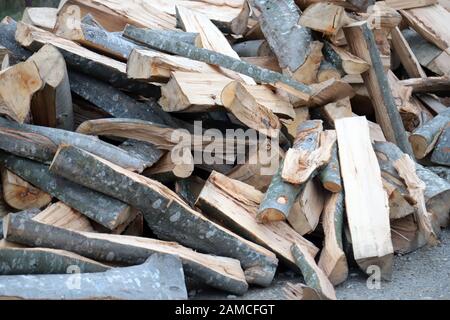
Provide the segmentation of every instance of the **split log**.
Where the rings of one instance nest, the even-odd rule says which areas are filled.
[[[350,100],[348,97],[334,102],[329,103],[322,107],[320,107],[320,114],[330,127],[334,129],[334,124],[337,119],[339,119],[353,116],[352,107]]]
[[[291,248],[292,252],[297,264],[301,270],[306,284],[312,288],[317,290],[324,298],[332,300],[336,300],[336,294],[333,285],[330,281],[327,276],[324,272],[316,263],[313,256],[308,253],[303,246],[297,243],[294,243]]]
[[[386,0],[386,5],[387,5],[392,8],[397,10],[414,8],[423,7],[436,4],[439,1],[435,0],[412,0],[414,1],[408,0]]]
[[[28,275],[61,274],[70,273],[70,271],[75,269],[81,273],[92,273],[103,272],[111,269],[111,267],[68,251],[43,248],[18,248],[14,245],[2,243],[0,246],[0,273],[2,276],[7,275]]]
[[[168,152],[155,164],[151,167],[147,169],[143,172],[143,175],[161,181],[174,180],[178,178],[187,178],[191,176],[194,170],[194,160],[193,156],[189,147],[179,147],[177,146],[172,149],[173,150]]]
[[[278,171],[273,177],[270,185],[260,206],[257,217],[259,221],[264,222],[285,220],[289,215],[295,201],[302,190],[302,186],[290,184],[282,179],[283,162]],[[320,135],[323,129],[321,120],[312,120],[301,123],[297,130],[296,142],[294,142],[293,148],[296,148],[306,150],[314,150],[318,148]]]
[[[206,181],[196,176],[192,176],[185,179],[178,179],[175,183],[175,190],[178,195],[187,203],[193,208],[195,207],[195,203],[202,190],[204,186]]]
[[[295,80],[297,74],[301,74],[301,69],[311,52],[312,34],[310,29],[299,25],[300,11],[292,0],[275,1],[271,0],[256,0],[252,2],[252,7],[260,12],[258,19],[262,31],[272,50],[277,57],[281,68],[288,71]]]
[[[35,221],[53,226],[76,231],[95,232],[91,222],[86,216],[80,213],[66,205],[62,202],[58,202],[49,206],[31,219]]]
[[[261,224],[257,223],[256,216],[259,205],[264,196],[261,192],[242,182],[231,179],[217,172],[213,172],[208,179],[197,200],[196,205],[206,214],[215,220],[222,221],[223,225],[233,230],[244,237],[261,245],[273,251],[282,261],[295,270],[299,270],[290,250],[290,246],[295,242],[301,243],[312,257],[316,255],[318,250],[314,245],[302,237],[292,229],[289,226],[286,222],[276,222],[269,224]]]
[[[400,81],[402,85],[412,88],[412,93],[437,93],[450,94],[450,77],[443,76],[445,77],[439,77],[417,78],[413,78]]]
[[[22,22],[50,31],[54,29],[56,22],[58,8],[40,7],[27,7],[24,11],[22,17]]]
[[[388,199],[383,187],[380,168],[370,140],[368,123],[366,119],[361,116],[336,120],[336,129],[339,147],[339,155],[342,175],[345,191],[345,200],[347,216],[351,234],[354,257],[361,269],[366,273],[369,266],[374,265],[379,266],[382,279],[390,280],[392,274],[393,250],[390,233]]]
[[[352,99],[355,93],[351,85],[341,80],[337,80],[333,78],[320,83],[313,84],[309,87],[313,90],[311,98],[306,104],[304,101],[294,98],[291,99],[293,104],[295,108],[300,107],[313,107],[322,106],[348,97]]]
[[[398,27],[391,30],[392,45],[399,58],[409,77],[416,78],[426,77],[426,73],[422,68],[414,52],[411,48],[408,42],[405,38],[403,34]]]
[[[283,180],[292,184],[301,185],[310,179],[313,175],[330,161],[332,154],[332,149],[336,142],[336,136],[335,132],[331,130],[328,130],[321,133],[319,146],[316,149],[302,148],[302,146],[297,146],[297,148],[290,148],[286,154],[281,174]],[[298,139],[295,143],[299,143]]]
[[[127,74],[129,78],[151,81],[166,82],[170,79],[173,72],[176,71],[206,73],[216,72],[213,67],[205,63],[190,59],[178,56],[175,56],[152,50],[147,50],[135,49],[130,54],[127,65]]]
[[[337,80],[342,78],[341,72],[337,69],[336,70],[335,66],[326,60],[322,60],[320,64],[319,69],[317,73],[317,79],[318,83],[326,81],[330,79],[337,79]]]
[[[7,299],[46,300],[84,300],[93,299],[98,300],[102,299],[139,300],[161,300],[168,299],[179,300],[188,299],[182,265],[179,259],[171,256],[154,254],[145,263],[139,266],[112,269],[105,272],[80,274],[50,275],[3,276],[0,280],[1,287],[0,292],[0,297]]]
[[[361,58],[371,65],[370,69],[362,74],[364,81],[373,103],[376,115],[377,121],[383,129],[384,134],[388,140],[396,144],[405,152],[411,155],[413,154],[400,116],[391,93],[389,89],[389,85],[381,63],[380,54],[377,48],[373,34],[369,28],[367,22],[357,22],[344,27],[344,32],[352,53]]]
[[[295,117],[293,121],[283,121],[282,119],[282,122],[286,128],[289,135],[290,135],[292,141],[295,137],[297,132],[297,129],[300,124],[301,123],[305,121],[310,120],[310,112],[308,108],[295,108],[294,111],[295,113]]]
[[[17,63],[21,61],[28,59],[33,53],[20,46],[20,44],[16,42],[15,37],[17,23],[14,21],[9,24],[0,23],[0,44],[8,50],[8,54],[12,63]]]
[[[245,62],[220,53],[200,48],[184,43],[160,36],[155,36],[128,25],[124,32],[125,36],[153,48],[179,55],[189,58],[225,68],[252,77],[256,82],[269,84],[287,91],[299,99],[308,100],[310,96],[311,90],[308,86],[302,84],[296,81],[291,78],[275,72],[255,66],[249,64]]]
[[[331,152],[331,156],[330,160],[326,166],[320,171],[319,176],[320,179],[324,188],[329,191],[335,193],[341,192],[342,188],[342,182],[341,177],[339,159],[338,161],[337,143],[334,143],[333,148]]]
[[[24,218],[19,215],[10,215],[5,222],[5,238],[18,243],[35,246],[38,238],[43,246],[56,249],[61,249],[74,252],[89,258],[110,263],[119,263],[127,265],[133,265],[140,264],[153,254],[166,254],[180,257],[187,275],[195,277],[203,282],[216,288],[239,294],[245,293],[248,287],[238,261],[228,258],[202,254],[173,242],[166,242],[153,239],[127,236],[73,231],[45,224]],[[20,232],[21,225],[27,230],[26,235]]]
[[[81,44],[86,47],[118,60],[126,61],[132,50],[139,47],[138,45],[124,38],[120,35],[106,31],[105,29],[95,26],[93,26],[82,23],[81,14],[82,13],[78,10],[61,12],[58,16],[58,20],[54,29],[54,34],[63,38],[74,41]]]
[[[430,121],[415,130],[409,139],[413,148],[415,156],[419,159],[422,159],[433,150],[440,136],[443,131],[448,125],[450,121],[450,109],[446,109],[446,110],[436,116]]]
[[[340,193],[329,194],[326,200],[322,217],[322,221],[325,237],[324,246],[321,252],[318,265],[326,274],[330,281],[335,286],[343,282],[347,279],[349,270],[346,257],[343,249],[342,238],[344,219],[344,196],[343,192],[338,192]]]
[[[426,186],[425,191],[426,205],[428,212],[432,212],[436,217],[440,225],[444,227],[448,225],[449,221],[450,204],[447,199],[450,195],[450,183],[443,179],[426,168],[416,163],[416,172],[420,180],[424,182]],[[399,148],[393,144],[385,142],[375,142],[373,146],[377,154],[380,165],[383,169],[382,174],[385,176],[392,177],[392,179],[401,180],[397,172],[393,166],[393,162],[399,159],[403,154]]]
[[[51,202],[52,196],[33,186],[21,178],[5,168],[2,168],[1,172],[2,178],[2,182],[3,198],[6,203],[13,208],[19,210],[25,210],[35,208],[43,208]]]
[[[425,246],[427,242],[424,236],[419,230],[418,226],[412,214],[405,217],[391,221],[391,233],[394,251],[399,254],[407,254]]]
[[[441,6],[439,5],[434,5],[430,6],[404,10],[400,10],[400,12],[410,26],[426,39],[444,51],[448,51],[450,47],[450,36],[448,33],[448,29],[450,17],[450,13]]]
[[[403,155],[400,159],[396,160],[393,165],[397,170],[399,175],[405,183],[408,189],[410,196],[415,208],[415,215],[421,234],[422,232],[429,245],[437,245],[439,241],[438,242],[437,236],[433,230],[432,219],[431,214],[427,212],[427,210],[424,195],[425,183],[418,178],[416,171],[416,167],[414,161],[407,155]]]
[[[178,21],[184,31],[189,32],[199,33],[199,42],[198,47],[210,50],[215,52],[220,53],[238,60],[240,60],[239,56],[233,49],[228,41],[222,33],[205,15],[181,6],[176,6],[177,19]],[[252,85],[256,85],[255,81],[251,78],[242,74],[238,74],[232,71],[218,67],[221,73],[235,80],[242,81],[247,84]]]
[[[406,29],[401,32],[405,38],[410,46],[414,54],[421,65],[441,76],[450,76],[450,52],[444,51],[439,48],[425,39],[419,34],[413,30],[409,29]],[[419,78],[422,76],[415,76],[415,78]]]
[[[164,156],[164,152],[160,150],[155,146],[153,144],[142,141],[132,139],[128,139],[118,146],[135,157],[140,158],[146,162],[147,169],[151,167],[156,163]]]
[[[162,11],[160,6],[142,1],[135,1],[130,3],[111,0],[100,1],[92,0],[66,0],[60,3],[58,12],[58,16],[67,15],[73,12],[79,12],[81,17],[89,13],[108,31],[121,31],[129,23],[141,27],[160,30],[163,29],[174,30],[176,25],[176,21],[174,17]]]
[[[55,127],[71,131],[73,128],[73,111],[72,100],[69,81],[66,64],[64,59],[60,52],[53,46],[49,44],[44,46],[29,59],[35,63],[39,71],[40,76],[45,86],[33,96],[31,104],[31,110],[34,124],[50,127]]]
[[[437,142],[431,157],[431,161],[436,164],[448,166],[450,166],[450,152],[449,145],[450,139],[450,127],[448,126],[447,126],[440,136],[438,141]]]
[[[31,107],[31,101],[33,94],[42,88],[43,84],[36,64],[32,61],[27,61],[15,65],[0,72],[0,114],[6,115],[19,123],[23,123],[29,115]]]
[[[431,111],[433,115],[436,115],[446,110],[448,108],[443,104],[441,103],[438,97],[432,94],[416,94],[417,98]]]
[[[32,51],[37,51],[46,44],[51,44],[59,50],[63,56],[68,66],[81,72],[95,77],[110,84],[115,87],[139,94],[143,96],[150,97],[159,94],[159,88],[149,83],[141,82],[128,78],[126,74],[126,64],[91,51],[79,45],[72,41],[58,37],[51,33],[20,22],[17,25],[17,29],[15,37],[17,42],[26,48]]]
[[[249,63],[250,64],[255,65],[262,68],[272,70],[272,71],[281,73],[282,71],[279,65],[278,61],[276,57],[268,56],[264,56],[262,57],[242,57],[242,60]]]
[[[323,211],[325,198],[325,193],[320,183],[315,179],[310,179],[305,185],[303,189],[300,193],[297,200],[287,218],[287,220],[293,229],[301,235],[311,234],[317,227],[320,221],[320,217]]]
[[[62,201],[69,206],[82,213],[86,216],[110,229],[114,229],[128,219],[131,212],[131,208],[122,202],[104,195],[61,178],[49,172],[47,166],[33,161],[12,156],[2,156],[2,164],[9,170],[41,190],[48,193]]]
[[[330,3],[319,2],[311,5],[306,8],[302,14],[299,20],[300,25],[322,33],[326,35],[335,35],[340,29],[351,21],[351,20],[347,15],[344,8],[340,6]]]
[[[267,286],[271,283],[277,266],[277,259],[271,252],[242,238],[209,220],[190,208],[171,190],[157,182],[121,168],[105,160],[92,155],[74,147],[67,146],[60,149],[51,166],[51,171],[91,188],[120,199],[132,205],[142,211],[148,224],[156,235],[163,239],[171,239],[201,251],[236,258],[241,262],[248,282]],[[116,186],[113,191],[109,186],[112,182]],[[69,167],[67,159],[72,159]],[[198,241],[199,237],[203,241]]]
[[[241,57],[248,57],[273,56],[273,53],[270,48],[267,41],[259,39],[260,40],[251,40],[237,43],[232,46],[233,50]]]
[[[359,12],[366,12],[369,7],[375,3],[375,0],[332,0],[328,2],[330,2],[343,7],[349,10]],[[303,10],[305,9],[312,4],[323,1],[321,0],[295,0],[296,4]]]

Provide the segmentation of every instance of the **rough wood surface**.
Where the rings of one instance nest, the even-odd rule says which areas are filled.
[[[51,166],[51,171],[84,185],[122,200],[141,210],[148,224],[156,235],[161,238],[175,240],[192,248],[202,251],[235,258],[240,261],[245,271],[247,282],[268,286],[272,281],[277,264],[277,260],[274,254],[263,248],[242,238],[209,220],[185,204],[176,194],[160,183],[123,169],[105,160],[92,155],[73,147],[67,146],[60,149]],[[107,185],[113,182],[116,186],[113,190]],[[67,165],[66,159],[71,159],[71,166]]]
[[[406,153],[413,155],[401,118],[394,101],[390,89],[381,61],[380,54],[377,48],[373,34],[366,22],[358,22],[349,25],[343,28],[352,53],[361,58],[370,64],[371,68],[362,74],[364,81],[373,103],[376,115],[377,121],[383,129],[384,134],[388,140],[394,142]]]
[[[397,54],[409,77],[418,78],[422,77],[426,77],[426,75],[409,44],[398,27],[391,30],[392,45]]]
[[[160,300],[168,299],[179,300],[187,299],[187,293],[184,281],[183,269],[179,258],[165,255],[154,254],[146,262],[138,266],[111,269],[105,272],[80,274],[52,275],[1,276],[0,281],[0,296],[4,299],[49,300]],[[128,290],[123,290],[124,286]]]
[[[450,91],[450,77],[445,76],[441,77],[437,77],[417,78],[412,78],[400,81],[402,85],[412,88],[413,93],[439,93],[448,94]]]
[[[377,265],[380,269],[382,279],[390,279],[392,274],[393,250],[390,233],[388,199],[383,187],[380,168],[370,140],[367,120],[362,116],[336,120],[336,129],[338,141],[341,170],[345,191],[345,200],[347,216],[351,234],[354,257],[361,269],[365,272],[370,265]]]
[[[299,20],[299,24],[303,26],[322,33],[328,35],[335,35],[340,29],[351,21],[347,15],[344,8],[331,3],[320,2],[311,5],[306,8],[303,12]]]
[[[39,239],[42,246],[71,251],[98,261],[121,263],[127,265],[134,265],[139,264],[155,253],[172,255],[180,257],[187,274],[196,277],[205,283],[217,288],[240,294],[244,293],[248,288],[244,278],[243,272],[237,260],[221,257],[212,256],[199,253],[173,242],[166,242],[148,238],[81,232],[61,228],[31,220],[19,215],[10,215],[5,222],[5,238],[10,241],[17,242],[34,247]],[[21,226],[29,231],[25,233],[19,231]]]
[[[390,7],[398,10],[403,9],[408,9],[420,7],[424,7],[438,3],[438,1],[436,0],[412,0],[414,1],[408,0],[386,0],[386,4]]]
[[[33,25],[40,28],[52,31],[56,24],[57,12],[58,11],[56,8],[42,7],[27,7],[24,11],[22,17],[22,21],[28,24]]]
[[[447,166],[450,166],[450,147],[449,149],[450,143],[450,128],[448,125],[444,130],[440,136],[438,141],[437,142],[434,150],[431,157],[431,161],[436,164]]]
[[[46,192],[62,201],[66,204],[87,216],[88,217],[110,229],[113,229],[128,219],[131,212],[130,207],[122,202],[81,186],[59,177],[49,172],[48,166],[29,160],[11,156],[6,156],[2,155],[1,161],[5,167],[23,179],[41,190]]]
[[[329,162],[322,169],[319,174],[320,179],[324,188],[329,191],[335,193],[342,191],[342,181],[341,177],[339,159],[338,161],[337,143],[335,143],[331,152],[331,157]]]

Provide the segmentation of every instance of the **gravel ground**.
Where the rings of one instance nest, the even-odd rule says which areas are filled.
[[[380,289],[368,289],[366,283],[367,277],[356,269],[350,271],[349,279],[336,288],[337,298],[344,300],[367,300],[430,299],[450,299],[450,229],[445,229],[441,234],[441,244],[436,247],[430,248],[425,247],[404,256],[396,256],[394,260],[394,268],[392,281],[381,283]],[[284,298],[283,287],[286,282],[296,283],[301,282],[301,278],[289,273],[279,274],[270,288],[253,288],[242,297],[224,294],[216,291],[190,291],[191,299],[213,299],[278,300]]]

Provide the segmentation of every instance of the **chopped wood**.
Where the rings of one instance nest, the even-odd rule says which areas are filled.
[[[347,259],[343,250],[342,238],[344,219],[344,196],[343,192],[338,192],[340,193],[329,194],[326,199],[322,218],[322,225],[324,230],[325,238],[324,246],[319,258],[318,266],[325,272],[331,283],[335,286],[343,282],[347,279],[349,270],[348,268]]]
[[[4,299],[49,300],[76,300],[101,299],[162,300],[166,299],[181,300],[187,299],[187,293],[182,265],[179,258],[171,256],[154,254],[146,262],[139,266],[112,269],[104,272],[79,274],[76,282],[72,274],[54,275],[3,276],[0,280],[1,287],[0,292],[0,297]],[[71,291],[67,289],[73,287]],[[128,290],[123,290],[124,286]],[[158,276],[158,280],[154,279]]]
[[[437,140],[436,146],[433,152],[431,157],[431,161],[436,164],[448,166],[450,166],[450,151],[449,147],[450,133],[450,128],[447,124],[447,126],[444,130],[440,136],[438,142]]]
[[[330,127],[334,128],[334,124],[336,120],[341,118],[352,117],[353,115],[351,103],[348,97],[337,101],[329,103],[319,109],[322,116],[327,123]]]
[[[319,2],[308,6],[301,16],[299,20],[299,24],[310,29],[321,32],[327,35],[335,35],[340,29],[351,21],[347,15],[344,8],[340,6],[330,3]]]
[[[194,170],[194,159],[192,155],[191,151],[189,147],[176,147],[171,150],[165,154],[158,162],[151,167],[147,169],[142,174],[149,177],[157,178],[155,176],[163,174],[170,174],[177,178],[186,178],[190,177]]]
[[[35,63],[39,71],[40,76],[45,86],[33,96],[31,104],[31,110],[34,124],[50,127],[54,127],[67,130],[73,130],[74,126],[73,121],[73,112],[72,99],[69,80],[65,60],[59,51],[53,46],[49,44],[44,46],[29,59]]]
[[[196,205],[201,208],[204,213],[213,218],[222,221],[224,225],[230,228],[250,240],[254,241],[276,253],[279,258],[295,270],[299,270],[297,266],[290,250],[292,243],[297,242],[301,243],[312,257],[316,255],[318,250],[314,245],[302,237],[292,229],[289,226],[286,222],[276,222],[269,224],[259,224],[256,219],[257,211],[260,203],[263,198],[263,193],[244,183],[236,180],[231,179],[217,172],[213,172],[203,188],[197,200]]]
[[[388,82],[382,66],[379,52],[376,46],[375,39],[366,22],[358,22],[349,25],[343,28],[352,53],[363,59],[371,65],[370,69],[362,74],[364,81],[373,103],[377,119],[388,141],[396,143],[405,152],[412,155],[412,151],[400,116],[389,88]]]
[[[416,173],[416,169],[415,164],[408,155],[403,155],[402,157],[394,162],[394,166],[397,170],[400,176],[404,181],[408,189],[412,201],[416,209],[415,217],[418,222],[419,229],[423,234],[425,238],[430,245],[437,245],[438,241],[437,237],[433,230],[431,214],[427,210],[424,195],[425,183],[419,179]]]
[[[274,56],[267,41],[259,39],[261,40],[251,40],[237,43],[232,46],[233,50],[241,57],[247,57],[270,56]]]
[[[435,0],[386,0],[386,5],[387,5],[392,8],[397,10],[404,9],[409,9],[413,8],[424,7],[436,4],[439,1]]]
[[[348,222],[352,238],[353,253],[356,261],[365,273],[370,265],[377,265],[380,269],[382,279],[390,279],[392,273],[393,249],[390,234],[388,198],[383,188],[380,168],[370,140],[367,120],[361,116],[336,120],[336,124],[341,170],[345,191],[345,200]]]
[[[129,203],[142,211],[147,222],[155,234],[164,239],[172,239],[196,249],[239,259],[246,273],[247,282],[268,286],[273,278],[277,264],[277,260],[271,252],[251,242],[247,241],[233,233],[209,220],[193,210],[168,188],[157,182],[121,168],[105,160],[76,148],[68,146],[61,147],[51,166],[51,171],[89,187],[105,193]],[[112,190],[103,182],[107,181],[116,181],[116,189]],[[72,159],[69,167],[66,159]],[[191,236],[187,235],[186,230],[190,230]],[[203,241],[197,241],[201,235]]]
[[[412,88],[412,93],[441,93],[448,94],[450,91],[450,77],[445,76],[443,77],[438,77],[416,78],[412,78],[399,81],[403,85]]]
[[[427,242],[423,234],[419,230],[418,226],[415,220],[414,215],[411,214],[405,217],[391,221],[391,233],[394,251],[399,254],[407,254],[425,246]]]
[[[1,161],[3,166],[29,183],[43,191],[46,192],[62,201],[69,206],[84,214],[86,216],[110,229],[114,229],[128,219],[131,213],[131,208],[122,202],[104,195],[61,178],[53,174],[48,171],[48,166],[29,160],[12,156],[2,156]]]
[[[31,107],[31,101],[33,94],[42,88],[43,84],[37,67],[34,62],[29,60],[29,61],[24,62],[0,71],[0,114],[6,115],[19,123],[23,123],[29,115]]]
[[[42,7],[27,7],[24,11],[22,17],[23,22],[46,30],[51,31],[54,29],[56,22],[58,9],[54,8]]]
[[[319,174],[320,179],[324,188],[329,191],[335,193],[341,192],[342,188],[342,182],[340,170],[340,166],[338,156],[337,147],[337,143],[334,143],[331,152],[331,157],[329,161],[322,169]]]
[[[446,110],[440,113],[431,120],[415,130],[409,138],[415,155],[419,159],[423,158],[432,151],[440,136],[443,131],[448,125],[450,121],[450,109],[446,109]]]
[[[297,264],[302,271],[306,284],[311,287],[315,289],[322,295],[327,299],[336,300],[336,294],[334,288],[332,284],[325,273],[316,263],[313,256],[304,248],[302,244],[296,243],[292,245],[292,253],[295,259]]]
[[[331,79],[341,79],[342,75],[340,71],[332,64],[326,60],[322,60],[320,64],[319,69],[317,73],[317,80],[319,83]]]
[[[417,78],[426,77],[426,73],[422,68],[414,53],[409,44],[398,27],[391,30],[392,41],[392,45],[406,71],[410,77]]]
[[[98,261],[104,261],[110,263],[121,263],[127,265],[138,265],[155,253],[179,256],[189,276],[191,275],[211,286],[238,294],[244,293],[248,286],[245,281],[243,272],[237,260],[228,258],[201,254],[173,242],[166,242],[148,238],[141,238],[128,236],[82,232],[75,231],[53,226],[29,219],[20,215],[9,215],[5,222],[5,239],[27,245],[36,246],[38,239],[41,246],[57,249],[67,250]],[[20,232],[21,225],[29,231],[25,233]]]
[[[255,65],[264,69],[268,69],[277,72],[281,73],[282,71],[280,65],[279,67],[278,59],[275,57],[268,56],[265,56],[261,57],[241,57],[243,61],[247,62],[250,64]]]
[[[19,210],[24,210],[36,208],[39,209],[44,207],[50,203],[52,199],[52,196],[33,186],[21,178],[5,168],[1,169],[2,182],[3,198],[6,203],[13,208]]]

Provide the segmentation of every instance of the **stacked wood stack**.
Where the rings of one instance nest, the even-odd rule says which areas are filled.
[[[154,1],[62,0],[58,8],[26,8],[21,22],[5,17],[0,24],[0,161],[1,177],[0,218],[3,226],[0,250],[0,298],[53,299],[187,299],[191,288],[210,288],[241,296],[256,286],[270,287],[281,272],[292,270],[304,284],[299,287],[289,283],[290,298],[336,299],[335,286],[345,282],[352,267],[369,275],[378,274],[381,280],[391,280],[394,256],[438,244],[440,231],[450,224],[450,12],[437,1],[295,0],[160,0]],[[67,288],[73,273],[80,272],[81,288]],[[129,286],[129,282],[145,282],[147,287]]]

